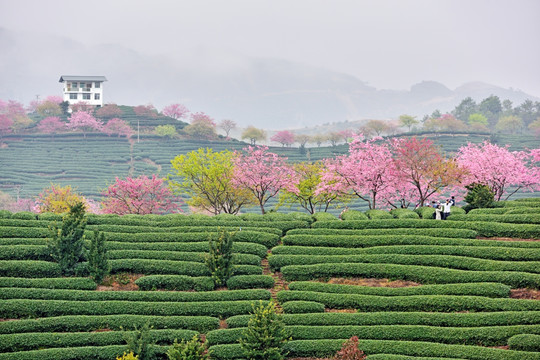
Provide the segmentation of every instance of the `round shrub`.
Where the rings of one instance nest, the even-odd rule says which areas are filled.
[[[534,334],[518,334],[520,335],[515,335],[509,338],[508,343],[509,347],[513,350],[517,350],[535,352],[540,352],[540,335]]]
[[[341,214],[341,219],[344,220],[368,220],[368,216],[365,214],[359,211],[355,210],[347,210]]]
[[[370,219],[391,219],[394,217],[388,212],[383,210],[377,209],[373,209],[366,211],[365,215],[366,214]]]

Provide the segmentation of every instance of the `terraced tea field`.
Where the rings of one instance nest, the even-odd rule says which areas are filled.
[[[360,347],[371,359],[540,359],[540,244],[539,199],[505,202],[501,208],[475,210],[465,215],[456,209],[447,221],[431,220],[428,208],[418,212],[402,211],[375,215],[358,213],[351,219],[340,220],[327,213],[313,217],[298,213],[207,217],[199,215],[133,216],[88,215],[87,234],[99,229],[105,233],[113,275],[98,287],[87,277],[61,277],[58,265],[52,261],[46,245],[51,223],[62,219],[56,214],[0,213],[0,359],[114,359],[125,350],[124,331],[149,322],[152,326],[153,358],[160,360],[174,339],[189,339],[198,334],[205,337],[214,359],[243,358],[238,340],[247,325],[253,303],[275,299],[283,310],[282,318],[292,339],[285,345],[289,357],[330,357],[352,336],[358,336]],[[216,289],[202,258],[208,250],[208,238],[219,228],[234,231],[235,274],[223,289]]]

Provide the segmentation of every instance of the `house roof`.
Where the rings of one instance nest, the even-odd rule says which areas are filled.
[[[72,81],[92,81],[97,82],[101,81],[102,82],[107,81],[106,77],[104,76],[80,76],[62,75],[59,80],[59,82]]]

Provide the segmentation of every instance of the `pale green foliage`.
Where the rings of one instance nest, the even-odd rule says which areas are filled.
[[[400,125],[408,128],[409,132],[411,129],[411,127],[419,123],[419,121],[413,116],[405,114],[401,115],[400,114],[399,121]]]
[[[207,123],[203,122],[195,122],[185,127],[183,130],[186,134],[193,138],[211,140],[217,138],[217,133],[215,128]]]
[[[167,354],[169,360],[207,360],[209,356],[206,350],[206,343],[201,343],[199,340],[197,334],[189,341],[182,340],[180,344],[175,338],[174,344],[168,349]]]
[[[264,130],[256,128],[253,126],[249,126],[249,127],[245,129],[242,133],[241,138],[244,139],[249,139],[251,144],[251,145],[255,145],[257,141],[261,141],[266,139],[266,134]]]
[[[220,230],[217,239],[213,238],[210,238],[209,243],[209,252],[205,257],[205,263],[211,272],[214,282],[217,287],[225,285],[227,281],[233,274],[233,249],[232,251],[234,234],[224,230]]]
[[[240,343],[247,360],[282,360],[285,356],[283,348],[286,342],[290,340],[285,329],[285,325],[278,315],[275,302],[271,301],[265,306],[260,300],[258,305],[252,304],[253,312],[250,317],[247,329],[241,334]]]
[[[202,209],[216,215],[222,213],[236,214],[244,206],[254,204],[254,197],[246,190],[233,187],[231,182],[233,175],[235,154],[229,151],[215,152],[211,149],[200,149],[175,157],[171,162],[174,173],[169,174],[169,184],[177,193],[189,195],[188,205],[198,209]]]
[[[497,131],[504,132],[508,132],[512,134],[514,134],[521,130],[523,127],[523,122],[521,118],[520,117],[511,115],[512,116],[504,116],[500,118],[495,127]]]
[[[157,126],[154,130],[154,133],[159,136],[172,138],[173,137],[177,134],[176,129],[173,125],[159,125],[161,126]]]
[[[482,114],[476,113],[474,113],[470,115],[468,119],[468,124],[471,125],[483,125],[487,127],[488,125],[488,121],[487,117]]]

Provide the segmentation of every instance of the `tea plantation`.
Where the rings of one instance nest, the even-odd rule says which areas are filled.
[[[204,335],[213,359],[236,359],[244,356],[238,340],[246,328],[253,303],[276,300],[283,311],[281,316],[292,339],[285,346],[289,358],[333,356],[346,340],[355,335],[369,360],[386,359],[540,359],[540,217],[540,199],[502,202],[500,209],[476,209],[467,214],[455,207],[448,221],[431,220],[431,209],[393,211],[389,213],[352,212],[341,220],[330,214],[309,215],[298,213],[282,213],[207,216],[193,215],[135,216],[87,215],[87,239],[97,230],[104,231],[112,275],[99,287],[85,275],[85,261],[78,268],[78,277],[63,277],[47,248],[50,226],[61,221],[60,215],[0,212],[0,359],[114,359],[126,350],[125,334],[147,323],[151,325],[152,359],[166,359],[165,352],[174,341]],[[234,232],[234,273],[224,288],[215,289],[203,256],[208,252],[208,238],[221,229]]]

